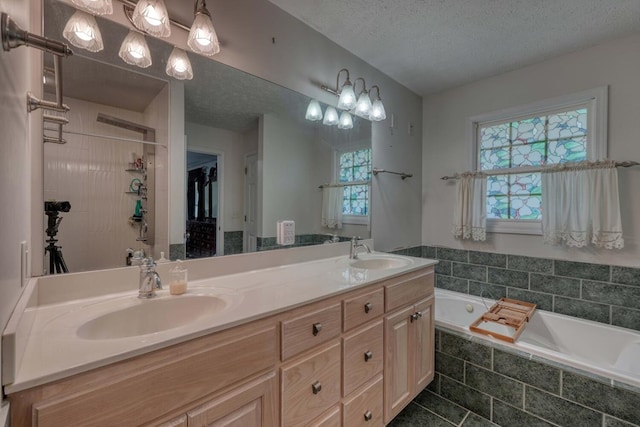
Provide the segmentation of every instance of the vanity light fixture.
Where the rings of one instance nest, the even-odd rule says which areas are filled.
[[[149,67],[152,63],[150,51],[143,34],[137,32],[131,29],[122,44],[119,51],[119,55],[126,63],[143,68]]]
[[[325,111],[323,123],[325,125],[333,126],[338,124],[339,122],[339,117],[336,109],[332,106],[328,106]]]
[[[73,4],[95,15],[109,15],[113,13],[112,0],[71,0]]]
[[[309,103],[306,111],[305,118],[311,121],[318,121],[323,119],[322,109],[319,103],[316,99],[312,99]]]
[[[346,111],[343,111],[340,116],[338,127],[340,129],[352,129],[353,127],[353,120],[350,113]]]
[[[386,119],[386,114],[384,106],[380,97],[379,88],[376,84],[370,88],[372,93],[375,88],[376,90],[377,96],[374,101],[371,108],[371,112],[369,118],[374,121],[381,121]]]
[[[178,47],[174,47],[170,56],[167,62],[166,70],[166,74],[179,80],[191,80],[193,77],[193,72],[191,64],[186,52]]]
[[[100,30],[94,16],[82,11],[77,10],[67,22],[63,31],[63,36],[73,45],[91,52],[98,52],[103,50],[104,46]]]
[[[171,33],[170,22],[166,6],[163,0],[139,0],[134,9],[132,17],[132,21],[137,28],[155,37],[169,37]]]
[[[362,77],[358,77],[356,80],[354,85],[357,84],[357,81],[361,80],[363,84],[363,88],[358,97],[357,102],[355,106],[355,114],[361,117],[368,119],[371,111],[372,105],[371,101],[369,97],[369,93],[367,90],[365,81]]]
[[[194,7],[194,21],[190,29],[187,43],[190,48],[196,53],[208,56],[212,56],[220,52],[220,47],[217,35],[212,22],[211,15],[206,6],[206,0],[196,0]]]

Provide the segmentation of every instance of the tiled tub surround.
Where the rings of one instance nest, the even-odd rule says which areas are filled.
[[[505,297],[536,303],[540,309],[640,331],[640,268],[635,268],[576,262],[531,257],[426,246],[422,246],[394,252],[399,254],[437,259],[441,262],[436,267],[436,287],[474,295],[482,295],[497,299]]]
[[[435,426],[525,426],[628,427],[640,425],[640,386],[620,382],[577,368],[572,360],[562,363],[544,358],[545,348],[538,351],[530,345],[521,342],[534,341],[540,336],[540,324],[533,324],[535,317],[544,318],[545,314],[538,312],[517,343],[513,345],[469,332],[463,325],[468,323],[485,308],[477,297],[466,297],[458,293],[436,290],[436,376],[434,382],[415,399],[390,425],[396,427],[424,425]],[[594,348],[594,359],[602,359],[597,354],[605,354],[610,348]],[[571,322],[588,322],[548,313],[546,316],[564,318]],[[595,346],[610,338],[591,337]],[[474,307],[474,313],[467,313],[467,303]],[[633,335],[630,331],[618,330]],[[627,360],[633,365],[635,360]]]

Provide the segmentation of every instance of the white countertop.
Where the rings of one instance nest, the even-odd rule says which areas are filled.
[[[127,291],[29,307],[25,304],[21,317],[29,320],[29,330],[18,361],[15,365],[15,376],[12,383],[5,385],[5,393],[9,394],[165,347],[271,315],[334,295],[350,291],[389,278],[435,264],[436,260],[399,256],[375,252],[373,255],[409,260],[408,265],[400,268],[368,270],[351,267],[347,255],[279,266],[197,280],[189,282],[187,296],[204,294],[218,296],[228,304],[227,309],[198,319],[183,326],[145,335],[106,339],[85,339],[78,336],[78,327],[107,313],[148,302],[137,298],[137,291]],[[158,292],[158,298],[185,298],[168,294],[168,281],[165,277],[165,289]]]

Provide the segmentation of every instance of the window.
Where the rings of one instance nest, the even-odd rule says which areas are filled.
[[[338,175],[337,179],[339,183],[343,184],[343,222],[355,224],[365,224],[368,222],[369,208],[369,187],[372,171],[371,152],[371,148],[362,148],[349,151],[340,151],[336,153],[337,164],[336,170]]]
[[[487,173],[487,231],[541,234],[541,202],[542,196],[540,171],[543,166],[571,162],[602,159],[606,148],[606,87],[595,90],[472,119],[477,170]]]

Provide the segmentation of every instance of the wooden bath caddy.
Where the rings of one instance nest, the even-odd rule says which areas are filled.
[[[527,323],[535,311],[536,304],[505,298],[501,298],[486,312],[470,325],[470,330],[482,334],[491,336],[497,339],[503,340],[512,343],[519,337]],[[502,332],[509,332],[509,328],[513,328],[513,333],[508,335]]]

